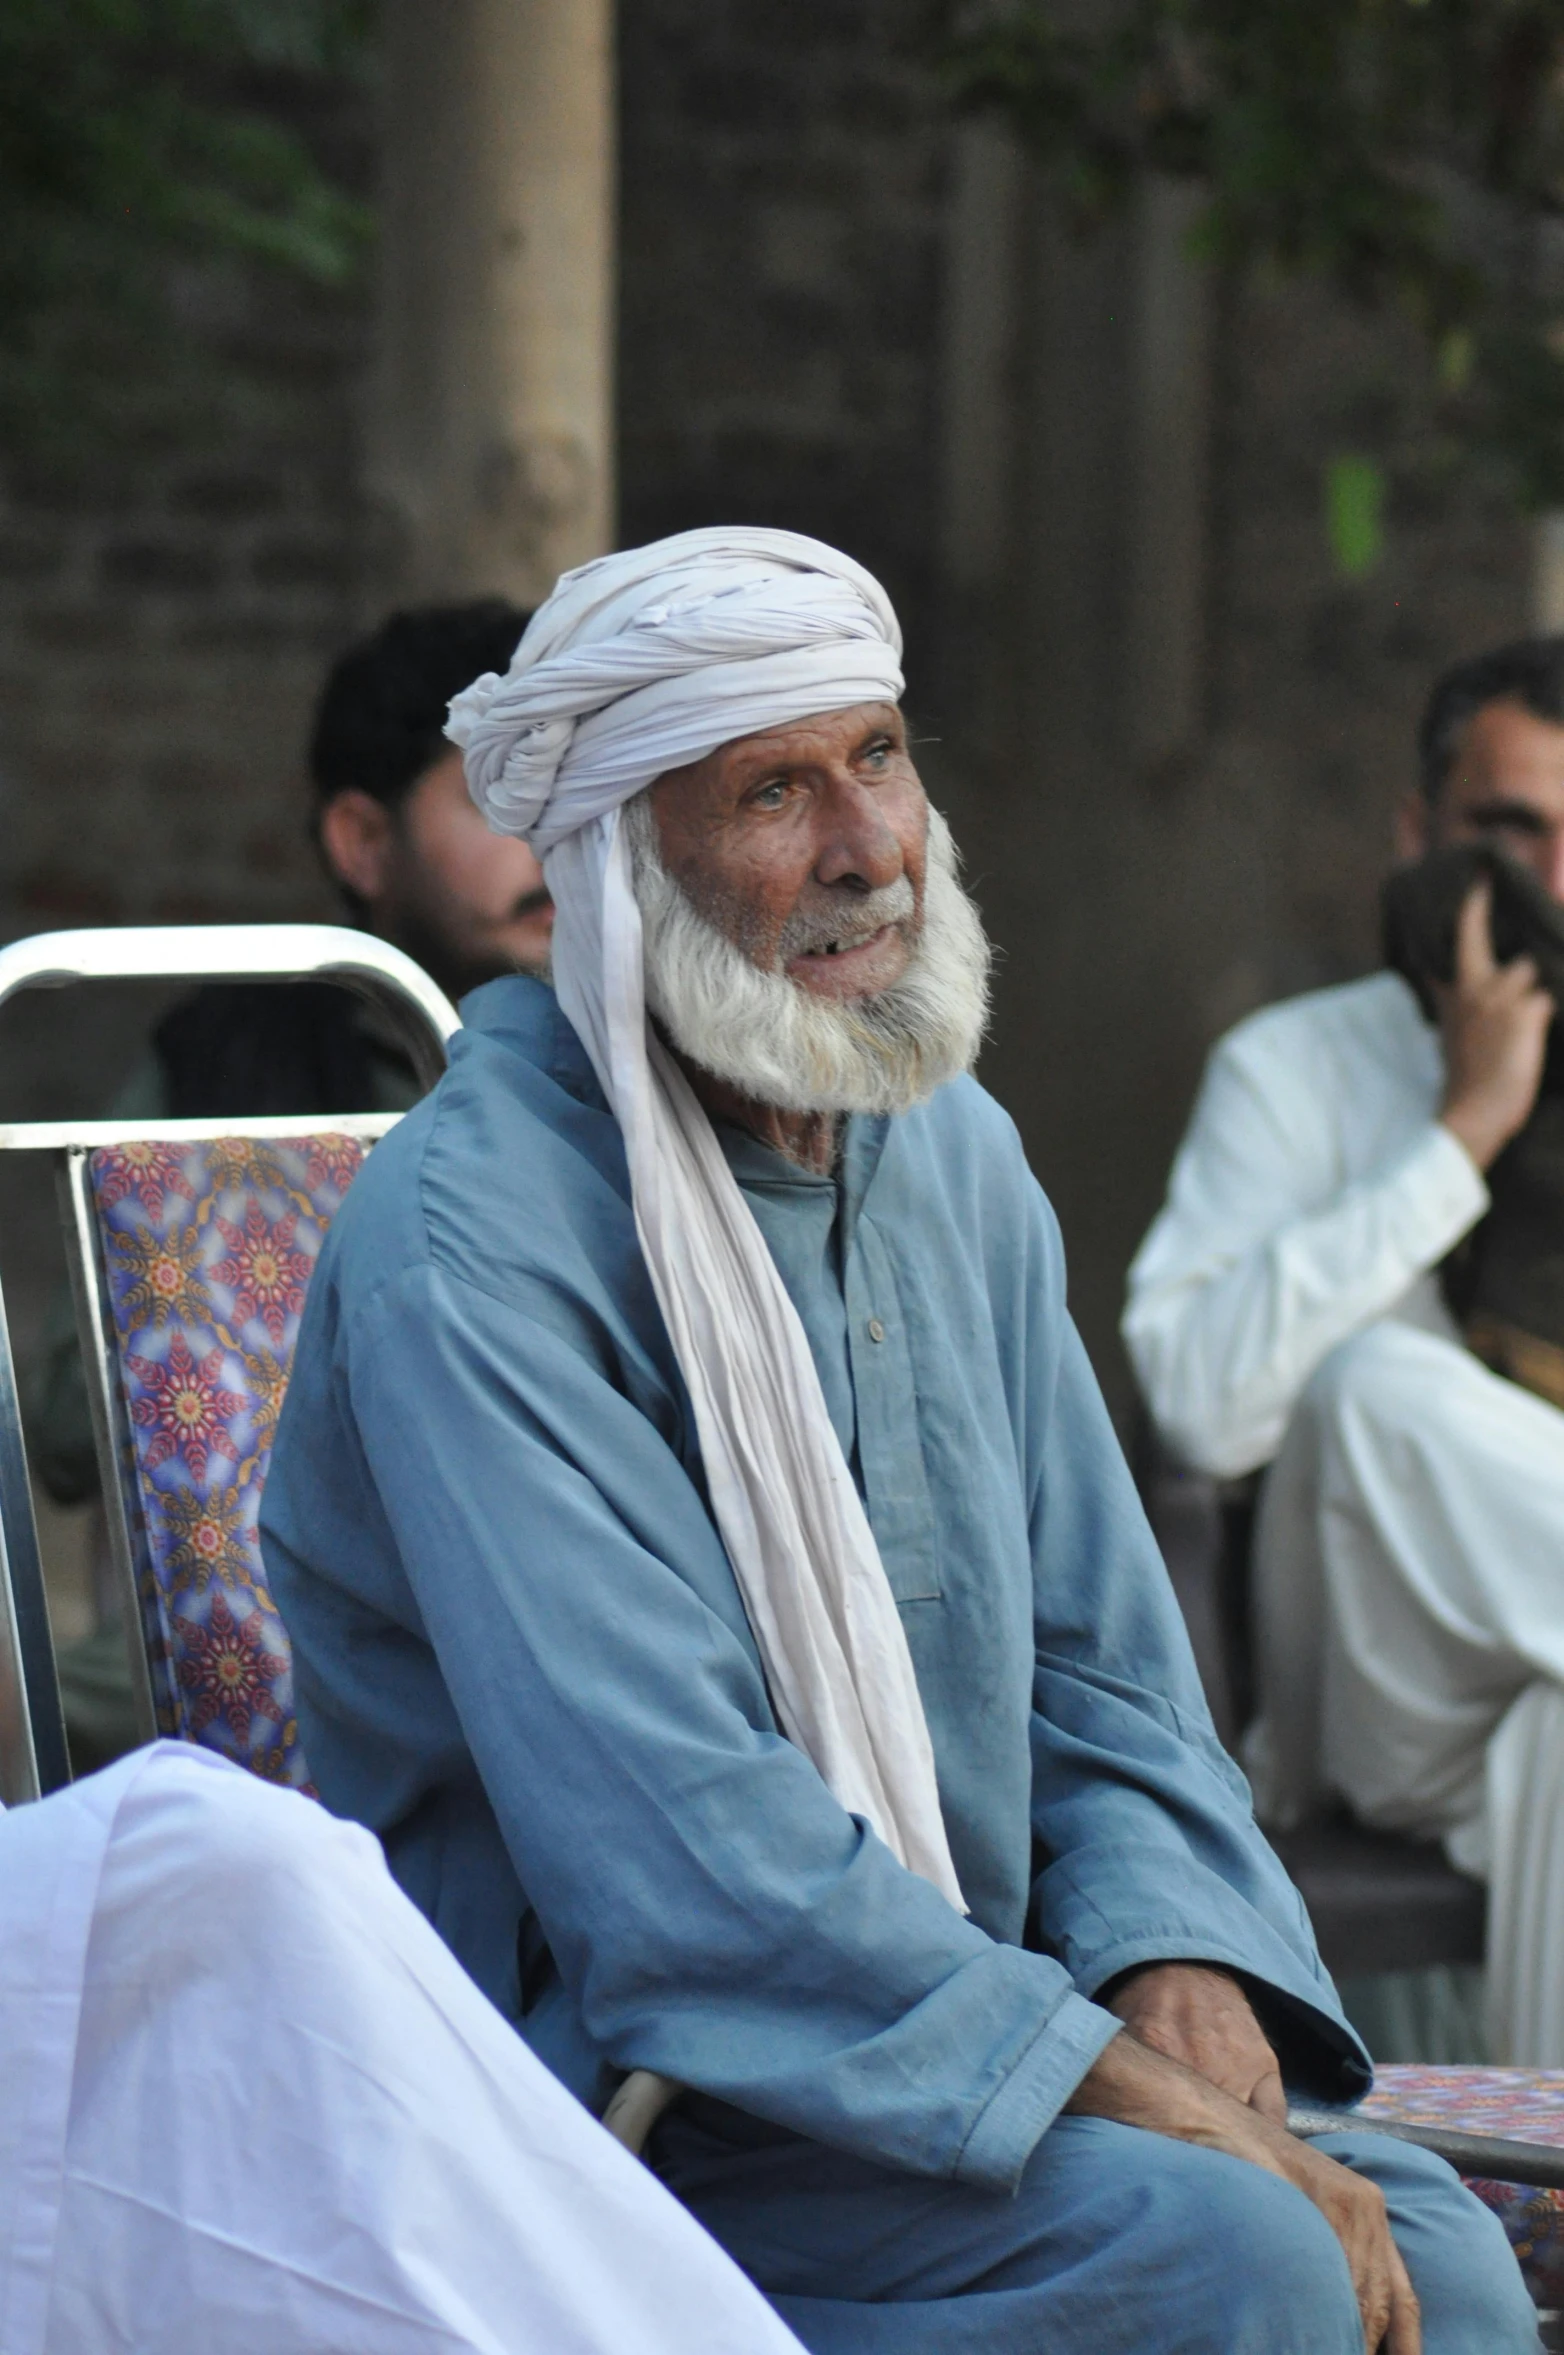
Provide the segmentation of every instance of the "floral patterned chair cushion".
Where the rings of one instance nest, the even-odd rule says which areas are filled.
[[[1425,2125],[1564,2148],[1564,2071],[1407,2064],[1377,2068],[1375,2090],[1360,2104],[1363,2112]],[[1536,2305],[1546,2309],[1564,2308],[1564,2191],[1476,2180],[1470,2188],[1501,2218]]]
[[[363,1161],[364,1145],[341,1134],[286,1139],[151,1140],[96,1150],[88,1159],[90,1191],[99,1225],[126,1422],[125,1493],[158,1730],[207,1745],[271,1780],[308,1790],[308,1772],[297,1733],[288,1638],[266,1587],[257,1534],[258,1509],[310,1277],[329,1223]]]

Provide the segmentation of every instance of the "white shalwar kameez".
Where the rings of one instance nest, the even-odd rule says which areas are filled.
[[[371,1836],[200,1751],[161,1743],[46,1801],[0,1814],[0,2349],[17,2355],[437,2355],[799,2355],[796,2339],[692,2218],[563,2089],[473,1986],[429,1925],[394,1885]]]
[[[1444,1081],[1441,1043],[1401,979],[1388,973],[1271,1008],[1243,1023],[1216,1048],[1161,1211],[1132,1267],[1124,1336],[1158,1426],[1191,1465],[1230,1478],[1273,1463],[1261,1500],[1255,1562],[1260,1714],[1245,1751],[1262,1817],[1283,1826],[1332,1790],[1370,1824],[1442,1838],[1454,1862],[1489,1879],[1488,2029],[1496,2057],[1537,2066],[1564,2066],[1564,1414],[1484,1367],[1461,1343],[1432,1271],[1488,1206],[1482,1175],[1436,1115]]]

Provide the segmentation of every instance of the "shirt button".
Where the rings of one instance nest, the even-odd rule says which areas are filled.
[[[876,1317],[871,1317],[867,1324],[867,1331],[869,1339],[875,1343],[882,1343],[885,1337],[885,1328],[882,1322]]]

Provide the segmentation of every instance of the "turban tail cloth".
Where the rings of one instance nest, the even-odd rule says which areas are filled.
[[[862,702],[899,701],[901,634],[888,598],[869,573],[825,544],[784,531],[736,528],[692,531],[566,573],[526,630],[505,677],[487,674],[452,702],[447,734],[463,748],[471,793],[495,830],[524,836],[541,856],[557,910],[552,961],[558,998],[589,1054],[625,1139],[639,1240],[694,1409],[710,1497],[784,1732],[808,1755],[839,1802],[960,1908],[962,1901],[940,1811],[933,1754],[907,1641],[878,1550],[831,1421],[803,1327],[701,1104],[645,1014],[642,926],[619,808],[659,776],[748,734]]]

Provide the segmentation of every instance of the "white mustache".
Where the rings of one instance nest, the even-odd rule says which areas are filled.
[[[881,933],[888,926],[910,923],[917,909],[911,881],[904,875],[892,884],[855,899],[838,913],[794,914],[785,923],[780,936],[776,970],[784,970],[793,959],[804,956],[836,953],[861,945]]]

